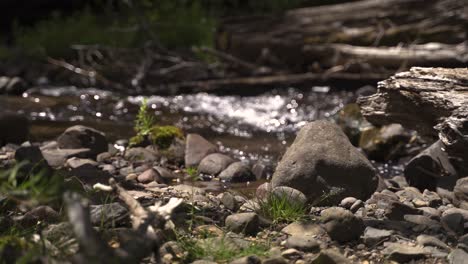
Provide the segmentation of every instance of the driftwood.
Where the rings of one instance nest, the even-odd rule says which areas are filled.
[[[416,130],[422,134],[427,135],[438,136],[447,152],[452,159],[458,159],[462,167],[458,168],[464,173],[468,173],[468,68],[447,69],[443,68],[427,68],[413,67],[410,71],[399,73],[384,81],[378,83],[378,92],[373,95],[359,98],[358,103],[361,107],[361,111],[364,117],[372,123],[380,125],[394,123],[399,123],[408,128]]]
[[[257,16],[226,19],[222,24],[217,35],[217,48],[242,59],[256,58],[267,63],[273,63],[262,55],[266,52],[277,61],[275,66],[302,71],[309,69],[314,63],[318,63],[323,67],[333,67],[337,64],[351,65],[357,57],[362,62],[383,67],[398,68],[400,63],[406,61],[406,66],[420,66],[421,61],[430,66],[460,65],[455,44],[463,43],[467,38],[468,17],[466,13],[466,2],[458,0],[366,0],[347,3],[291,10],[280,16]],[[441,51],[431,55],[429,49],[411,45],[432,42],[450,44],[450,46],[441,46]],[[330,64],[330,58],[337,54],[341,55],[341,59]],[[466,48],[462,52],[466,60]],[[447,53],[447,49],[456,49]],[[378,49],[372,48],[377,46],[382,47]]]
[[[173,198],[164,206],[158,203],[146,209],[123,188],[112,179],[109,180],[110,186],[99,184],[95,185],[95,188],[105,191],[114,191],[117,195],[127,206],[130,212],[132,221],[132,228],[131,239],[122,244],[120,248],[111,248],[98,234],[91,224],[89,210],[87,202],[77,194],[67,193],[64,196],[64,200],[67,206],[67,211],[70,223],[73,225],[73,230],[80,246],[80,254],[76,256],[75,262],[80,263],[139,263],[144,258],[154,254],[158,264],[158,250],[163,241],[162,231],[167,221],[169,220],[173,210],[181,204],[181,199]]]

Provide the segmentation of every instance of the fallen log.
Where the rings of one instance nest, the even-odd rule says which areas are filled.
[[[456,169],[464,175],[468,175],[468,68],[457,68],[453,69],[441,68],[430,68],[412,67],[410,71],[399,73],[386,80],[379,82],[377,93],[366,97],[360,97],[358,100],[363,116],[373,124],[381,125],[395,123],[399,123],[408,128],[413,129],[424,135],[433,136],[438,136],[451,159],[456,161]]]
[[[275,87],[286,88],[292,85],[297,86],[301,86],[307,84],[331,81],[361,81],[374,83],[389,76],[388,74],[370,73],[356,73],[334,72],[321,74],[315,73],[285,74],[263,76],[242,77],[193,81],[183,82],[170,84],[165,88],[157,87],[152,88],[159,93],[178,93],[186,91],[199,92],[209,92],[217,90],[235,90],[242,92],[249,88],[259,88],[263,87],[270,88]]]
[[[407,48],[411,52],[413,44],[421,44],[434,42],[454,45],[462,43],[467,39],[468,16],[464,13],[466,2],[457,0],[365,0],[341,4],[302,8],[289,11],[281,16],[257,16],[226,19],[220,26],[216,39],[218,49],[245,60],[256,58],[267,66],[274,62],[269,58],[274,57],[276,67],[303,71],[318,62],[321,66],[330,67],[328,53],[318,59],[313,56],[304,56],[313,49],[339,51],[345,55],[341,63],[346,64],[356,57],[369,58],[368,51],[372,51],[372,57],[384,52],[377,62],[381,66],[397,67],[403,58],[395,61],[392,57],[393,51],[363,49],[374,46]],[[419,62],[426,62],[427,53],[413,53],[407,55],[414,64],[410,63],[406,66],[416,65],[421,66]],[[429,63],[423,65],[442,66],[437,59],[432,59]],[[337,44],[346,44],[350,46],[341,46]],[[443,63],[447,61],[441,57]],[[400,52],[400,57],[405,54]],[[263,54],[269,54],[266,58]]]

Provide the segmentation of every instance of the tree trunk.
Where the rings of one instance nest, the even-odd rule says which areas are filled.
[[[228,19],[223,22],[217,36],[217,48],[245,60],[258,57],[257,63],[301,71],[310,70],[319,65],[321,69],[344,65],[348,71],[356,71],[355,67],[350,67],[358,60],[358,64],[369,64],[367,69],[376,70],[375,66],[384,67],[386,71],[394,72],[402,66],[464,66],[467,62],[467,51],[466,44],[456,45],[464,42],[467,38],[468,18],[464,1],[456,0],[366,0],[334,5],[304,8],[292,10],[279,17],[267,16],[257,16]],[[446,45],[418,46],[414,44],[432,43],[431,42],[450,44]],[[434,47],[438,51],[431,54]],[[337,55],[341,58],[336,60]]]
[[[443,68],[427,68],[413,67],[410,71],[399,73],[388,79],[378,83],[378,92],[373,95],[359,98],[358,103],[365,118],[372,123],[380,125],[394,123],[399,123],[408,128],[416,130],[422,134],[438,136],[444,145],[447,152],[451,157],[459,160],[461,173],[468,173],[468,68],[447,69]]]

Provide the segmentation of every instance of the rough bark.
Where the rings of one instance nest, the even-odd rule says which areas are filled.
[[[373,95],[359,98],[358,103],[361,107],[362,114],[372,123],[380,125],[394,123],[399,123],[408,128],[416,130],[422,134],[436,136],[441,140],[452,159],[458,159],[460,165],[458,169],[464,173],[468,173],[467,167],[468,155],[468,68],[457,68],[453,69],[439,68],[427,68],[413,67],[410,71],[399,73],[386,80],[378,83],[378,92]]]
[[[373,65],[399,67],[401,61],[408,61],[407,66],[424,66],[418,64],[428,55],[416,53],[406,54],[403,49],[397,53],[400,59],[393,59],[394,49],[371,50],[373,55],[369,57],[367,47],[407,47],[409,51],[414,50],[415,46],[410,45],[434,42],[449,44],[456,44],[463,43],[467,36],[466,29],[468,25],[468,18],[464,1],[454,0],[365,0],[350,3],[304,8],[292,10],[281,16],[257,16],[228,19],[223,22],[217,36],[217,43],[218,49],[244,59],[257,58],[259,63],[283,65],[289,69],[293,67],[299,70],[310,67],[314,62],[318,62],[321,66],[330,67],[329,55],[338,53],[345,55],[342,64],[350,64],[355,57],[367,59]],[[440,58],[442,63],[434,59],[438,56],[431,56],[429,66],[441,66],[447,63],[446,58]],[[310,56],[312,50],[326,51],[323,57]],[[382,55],[385,60],[375,60],[375,55]],[[460,61],[455,60],[451,62],[460,65]],[[450,49],[455,47],[444,46]]]

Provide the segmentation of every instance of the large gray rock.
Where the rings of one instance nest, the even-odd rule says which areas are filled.
[[[224,170],[232,163],[235,161],[230,157],[223,154],[218,153],[214,153],[205,157],[200,163],[198,167],[198,171],[205,174],[214,175],[216,176]]]
[[[96,156],[100,153],[108,151],[108,143],[104,134],[104,133],[89,127],[78,125],[69,128],[57,138],[58,147],[62,149],[75,149],[86,148],[90,149],[92,153]]]
[[[452,190],[453,187],[457,178],[455,169],[451,163],[448,154],[444,150],[444,144],[439,140],[420,153],[409,161],[405,168],[404,174],[409,184],[423,191],[424,189],[435,190],[439,186],[441,186],[448,190]]]
[[[326,121],[316,121],[307,124],[301,129],[292,145],[289,148],[278,165],[272,179],[272,186],[290,186],[303,192],[310,201],[320,201],[324,204],[338,204],[343,198],[351,196],[363,200],[369,198],[376,189],[378,184],[378,179],[375,171],[371,163],[351,144],[346,136],[337,125]]]
[[[197,134],[188,134],[186,139],[185,156],[185,166],[186,168],[198,166],[202,159],[208,155],[217,151],[217,147],[199,135]]]
[[[8,114],[0,113],[0,147],[7,143],[12,143],[19,144],[23,142],[27,139],[29,132],[29,124],[28,120],[24,115],[14,114]]]

